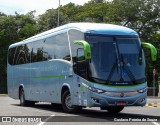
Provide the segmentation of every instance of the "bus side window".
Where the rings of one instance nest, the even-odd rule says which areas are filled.
[[[38,62],[43,60],[43,48],[37,48],[37,59],[36,57],[37,61]]]
[[[69,47],[69,43],[67,35],[67,33],[63,33],[55,36],[56,38],[56,43],[57,47],[56,50],[57,48],[56,54],[59,59],[63,59],[69,61],[71,60]]]
[[[44,44],[44,56],[47,57],[48,60],[55,59],[62,59],[70,61],[71,57],[70,56],[69,43],[67,38],[67,34],[66,33],[62,33],[62,34],[57,35],[49,37],[50,38],[47,38]]]
[[[31,62],[36,62],[43,61],[43,44],[44,40],[40,40],[38,41],[34,41],[36,42],[29,43],[31,56]]]
[[[16,49],[16,47],[12,48],[9,49],[8,57],[8,61],[10,65],[15,65],[14,62],[14,57]]]

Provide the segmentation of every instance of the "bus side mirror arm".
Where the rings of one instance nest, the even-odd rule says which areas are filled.
[[[74,43],[75,44],[83,46],[85,58],[86,60],[90,60],[91,58],[91,49],[89,43],[83,40],[75,40]]]
[[[144,42],[142,42],[142,48],[146,48],[150,49],[151,55],[151,57],[152,61],[156,61],[157,59],[157,50],[152,44]]]

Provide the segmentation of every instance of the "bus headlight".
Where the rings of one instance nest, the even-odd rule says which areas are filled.
[[[103,93],[107,91],[104,91],[104,90],[92,87],[89,86],[84,83],[81,84],[91,91],[98,93]]]
[[[143,93],[147,91],[147,87],[139,90],[137,90],[137,92],[142,93]]]

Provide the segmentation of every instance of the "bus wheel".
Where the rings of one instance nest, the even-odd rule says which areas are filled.
[[[83,108],[79,106],[75,106],[71,104],[71,96],[69,91],[68,90],[64,92],[62,96],[62,107],[65,112],[74,113],[82,109]]]
[[[25,106],[26,104],[26,102],[24,92],[23,88],[21,88],[20,91],[19,95],[20,103],[21,106]]]
[[[124,106],[118,106],[116,107],[106,107],[106,109],[109,113],[114,114],[116,114],[120,112],[124,109]]]
[[[33,101],[29,101],[25,100],[25,96],[23,88],[21,88],[20,91],[19,95],[20,103],[21,106],[31,106],[35,104],[35,102]]]

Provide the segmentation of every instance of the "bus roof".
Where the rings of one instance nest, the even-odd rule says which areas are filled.
[[[81,30],[82,32],[87,33],[100,34],[115,35],[138,35],[135,31],[129,28],[122,26],[112,24],[96,23],[72,23],[67,25],[71,28],[76,28]]]
[[[72,29],[76,29],[84,33],[100,34],[113,35],[125,35],[125,36],[129,35],[133,35],[138,36],[138,34],[133,30],[129,28],[122,26],[110,24],[98,23],[68,23],[70,24],[66,24],[62,26],[49,30],[41,33],[29,38],[17,43],[11,45],[10,47],[16,46],[22,44],[26,43],[30,41],[36,40],[43,38],[47,35],[57,32],[60,32],[58,33],[65,31],[63,30]]]

